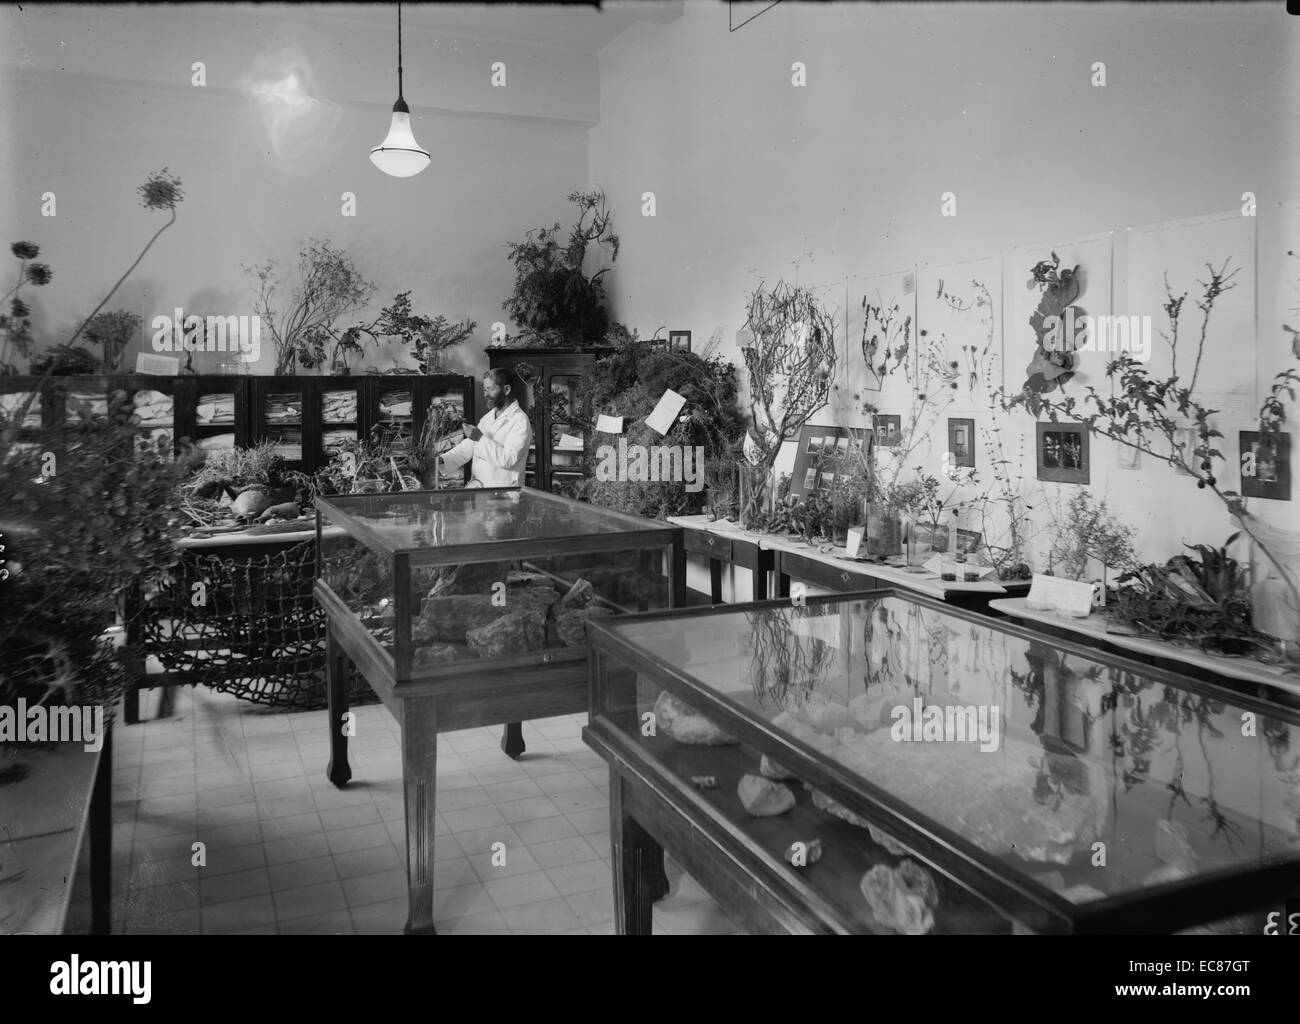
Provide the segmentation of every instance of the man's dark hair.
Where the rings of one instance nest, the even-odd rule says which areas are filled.
[[[520,377],[512,370],[504,368],[489,370],[484,376],[491,376],[498,386],[504,387],[508,385],[510,389],[510,398],[518,403],[521,411],[528,412],[528,389]]]

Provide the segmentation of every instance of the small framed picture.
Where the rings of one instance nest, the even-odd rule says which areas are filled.
[[[670,349],[680,349],[691,352],[691,344],[692,332],[688,330],[669,330],[668,345]]]
[[[901,416],[893,414],[878,414],[874,417],[877,436],[877,443],[883,447],[893,447],[901,442]]]
[[[1040,422],[1036,424],[1037,430],[1037,478],[1044,481],[1085,484],[1090,483],[1090,456],[1089,435],[1085,426],[1081,424]]]
[[[975,466],[974,438],[975,427],[973,418],[948,418],[948,450],[952,456],[952,466],[972,468]]]
[[[869,457],[872,435],[870,429],[821,426],[803,426],[800,436],[791,478],[790,495],[802,498],[830,488],[838,474],[855,471],[856,459]]]
[[[1291,444],[1289,432],[1276,432],[1240,431],[1239,435],[1241,479],[1242,483],[1241,492],[1243,496],[1285,501],[1291,501],[1290,472]]]
[[[955,543],[957,552],[969,555],[977,551],[982,543],[982,536],[979,532],[958,528],[956,532],[956,539]]]

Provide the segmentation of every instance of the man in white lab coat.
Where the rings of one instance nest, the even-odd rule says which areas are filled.
[[[470,487],[514,487],[522,485],[532,437],[532,427],[526,412],[527,398],[526,388],[516,374],[508,370],[498,369],[487,372],[483,380],[483,392],[490,409],[476,426],[464,422],[465,438],[440,458],[441,466],[445,471],[454,471],[472,460]]]

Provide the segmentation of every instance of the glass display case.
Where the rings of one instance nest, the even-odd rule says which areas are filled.
[[[469,489],[318,498],[318,578],[336,620],[377,658],[394,680],[453,676],[561,661],[586,661],[585,624],[594,618],[673,607],[675,587],[684,586],[673,552],[682,550],[679,528],[525,489]]]
[[[869,594],[644,616],[592,625],[594,684],[588,741],[624,772],[624,797],[661,823],[660,832],[715,838],[717,849],[688,872],[709,874],[711,862],[745,864],[776,903],[800,905],[819,930],[850,932],[1171,932],[1195,927],[1261,934],[1267,908],[1280,910],[1300,893],[1300,713],[1208,683],[1201,683],[920,597],[878,590]]]

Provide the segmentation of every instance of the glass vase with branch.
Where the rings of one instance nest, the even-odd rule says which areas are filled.
[[[994,478],[979,500],[979,507],[984,550],[990,563],[996,569],[999,580],[1031,579],[1032,571],[1026,559],[1026,549],[1036,533],[1030,514],[1035,506],[1029,504],[1024,492],[1025,439],[1023,433],[1018,435],[1018,451],[1014,460],[1008,456],[1003,440],[1002,417],[997,415],[997,389],[991,384],[992,370],[986,368],[986,388],[990,398],[990,427],[981,427],[986,462]]]
[[[750,459],[756,472],[742,475],[762,482],[745,497],[741,523],[753,520],[759,512],[764,493],[774,499],[774,468],[783,445],[798,438],[803,425],[828,402],[836,358],[835,317],[810,287],[779,282],[770,288],[761,283],[751,295],[745,325],[753,341],[742,349],[749,380],[751,429]]]
[[[328,240],[312,238],[299,250],[298,279],[284,307],[277,309],[275,294],[280,282],[278,265],[272,260],[244,269],[259,284],[254,310],[273,340],[276,356],[274,374],[279,375],[293,374],[296,364],[312,369],[329,362],[332,367],[346,366],[347,352],[361,353],[361,327],[356,325],[340,332],[335,326],[341,319],[364,308],[377,287],[365,279],[345,250],[332,247]]]
[[[1027,389],[1016,395],[999,394],[999,404],[1005,413],[1022,407],[1057,422],[1063,419],[1081,423],[1094,435],[1103,436],[1178,470],[1221,501],[1261,555],[1275,569],[1284,583],[1292,615],[1300,615],[1300,589],[1295,575],[1270,548],[1263,535],[1262,524],[1247,510],[1245,497],[1236,492],[1219,488],[1219,472],[1228,459],[1217,446],[1223,435],[1209,419],[1218,412],[1197,399],[1196,387],[1216,301],[1235,286],[1236,269],[1229,271],[1229,259],[1220,268],[1207,263],[1207,280],[1197,279],[1202,291],[1194,304],[1201,314],[1194,350],[1181,353],[1192,362],[1190,378],[1181,377],[1178,367],[1180,331],[1187,292],[1175,296],[1166,279],[1167,302],[1163,306],[1170,330],[1159,332],[1171,350],[1171,370],[1168,376],[1155,379],[1142,364],[1125,351],[1106,365],[1106,378],[1112,382],[1112,394],[1103,397],[1090,385],[1081,400],[1073,396],[1045,397]],[[1293,367],[1279,372],[1258,413],[1261,434],[1277,434],[1286,420],[1285,395],[1293,402],[1300,375]]]

